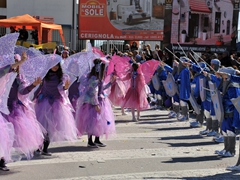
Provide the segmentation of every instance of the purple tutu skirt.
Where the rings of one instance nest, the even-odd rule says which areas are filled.
[[[6,162],[12,161],[11,160],[11,151],[13,147],[14,139],[14,134],[15,136],[13,124],[9,122],[0,114],[0,160],[3,157]]]
[[[84,134],[97,136],[99,137],[103,135],[105,135],[107,139],[109,134],[114,134],[115,132],[115,124],[114,115],[112,110],[110,101],[107,99],[109,98],[99,99],[99,104],[101,112],[99,113],[95,110],[95,106],[91,104],[86,103],[82,105],[78,110],[77,108],[76,117],[78,131],[80,136],[84,135]]]
[[[35,112],[29,109],[28,109],[24,106],[19,104],[15,104],[13,109],[11,113],[10,114],[6,116],[6,119],[13,124],[15,133],[15,139],[13,147],[25,155],[29,159],[33,157],[33,152],[37,149],[42,145],[44,138],[44,134],[43,136],[44,131],[43,127],[39,124],[36,118]]]
[[[56,99],[51,105],[49,102],[47,98],[46,98],[39,102],[35,105],[35,109],[37,117],[38,120],[41,124],[46,130],[50,139],[51,142],[69,141],[73,141],[77,139],[77,131],[75,119],[74,119],[72,106],[68,104],[63,102],[62,99]]]

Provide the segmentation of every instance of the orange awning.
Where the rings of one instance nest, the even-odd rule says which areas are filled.
[[[60,36],[64,45],[65,45],[65,42],[63,34],[62,27],[61,25],[53,24],[49,24],[43,23],[29,15],[30,14],[24,14],[26,15],[22,15],[13,17],[6,19],[1,19],[0,22],[0,26],[7,27],[14,26],[18,27],[26,26],[26,29],[30,30],[37,29],[38,31],[39,44],[41,44],[42,40],[42,30],[43,28],[55,30],[58,30],[60,34]]]
[[[189,4],[191,12],[191,13],[200,14],[210,14],[211,12],[211,11],[206,4],[206,1],[204,0],[189,0]]]

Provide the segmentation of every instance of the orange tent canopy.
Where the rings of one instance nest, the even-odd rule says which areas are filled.
[[[26,29],[33,30],[33,29],[37,29],[38,31],[38,41],[40,45],[42,42],[42,29],[44,28],[54,30],[58,30],[60,34],[61,39],[64,45],[65,45],[65,42],[62,27],[61,25],[53,24],[49,24],[43,23],[40,21],[34,18],[28,14],[24,14],[26,15],[22,15],[13,17],[6,19],[1,19],[0,22],[0,26],[7,27],[15,26],[18,27],[26,26]]]

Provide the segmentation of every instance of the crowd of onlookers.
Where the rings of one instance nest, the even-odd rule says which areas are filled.
[[[168,49],[161,50],[160,45],[158,44],[157,43],[153,49],[150,44],[144,44],[140,46],[142,47],[138,47],[136,42],[134,42],[130,45],[131,44],[126,44],[124,47],[123,51],[118,51],[117,49],[113,49],[112,54],[116,53],[121,56],[127,56],[131,57],[132,60],[136,62],[142,62],[147,61],[153,59],[157,60],[161,60],[163,61],[170,66],[172,66],[174,60],[178,60],[174,56],[174,55],[179,58],[180,56],[184,56],[183,52],[174,52],[174,51],[170,49],[171,53]],[[192,51],[186,52],[185,52],[189,58],[195,62],[196,59],[199,63],[200,61],[204,61],[209,64],[212,59],[219,59],[221,63],[222,66],[227,67],[232,67],[235,69],[239,69],[240,71],[240,53],[236,52],[231,52],[227,51],[216,53],[211,52],[211,48],[210,46],[206,46],[205,51],[200,53],[200,58],[196,57],[195,53],[191,52]]]

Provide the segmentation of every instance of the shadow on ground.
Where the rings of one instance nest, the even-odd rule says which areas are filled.
[[[221,160],[223,159],[219,156],[215,155],[211,156],[207,156],[195,157],[175,157],[171,159],[173,160],[163,161],[161,162],[163,163],[188,163],[197,162],[212,161]]]
[[[149,179],[147,180],[154,179],[167,179],[165,180],[170,179],[168,180],[174,179],[191,180],[238,180],[240,179],[240,175],[239,172],[227,172],[223,173],[214,175],[205,176],[201,177],[180,177],[182,178],[176,177],[143,177],[143,179]],[[201,172],[201,170],[198,171]],[[168,173],[171,174],[171,172]]]
[[[189,139],[187,140],[192,139],[203,139],[203,136],[197,135],[188,135],[184,136],[176,136],[166,137],[162,137],[158,140],[184,140]]]

